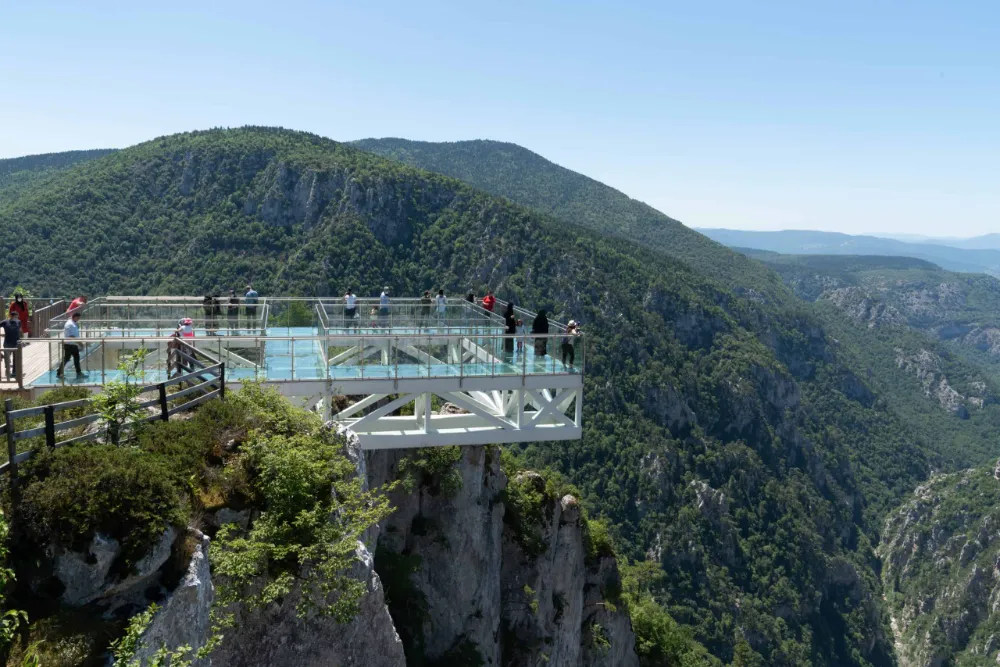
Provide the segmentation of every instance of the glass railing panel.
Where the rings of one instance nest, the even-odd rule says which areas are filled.
[[[363,377],[363,372],[366,361],[363,353],[366,348],[366,338],[359,335],[354,336],[346,335],[334,335],[326,337],[326,353],[329,369],[329,377],[334,381],[338,380],[359,379]]]

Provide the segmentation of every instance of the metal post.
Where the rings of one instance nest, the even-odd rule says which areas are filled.
[[[24,376],[22,343],[18,343],[14,353],[15,364],[16,366],[15,373],[17,384],[19,389],[23,389],[23,382]]]
[[[225,375],[225,362],[220,363],[219,374],[220,383],[219,392],[219,396],[220,400],[225,400],[225,384],[226,380]]]
[[[294,338],[289,338],[289,347],[291,358],[291,380],[295,380],[295,352],[294,345],[295,343]]]
[[[11,487],[13,488],[17,483],[18,473],[16,459],[15,424],[12,417],[13,407],[13,400],[7,397],[4,404],[5,410],[6,430]]]
[[[159,400],[161,412],[161,420],[165,421],[169,420],[167,396],[166,386],[165,383],[159,383],[158,388]]]
[[[45,433],[46,445],[50,448],[55,448],[55,433],[54,410],[54,405],[48,405],[44,407]]]

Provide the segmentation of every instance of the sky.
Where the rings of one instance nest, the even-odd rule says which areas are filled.
[[[0,0],[0,158],[95,147],[123,147],[175,132],[221,126],[278,125],[342,140],[391,136],[430,141],[493,139],[518,143],[565,167],[603,181],[691,226],[967,236],[1000,230],[1000,1],[768,0],[519,2],[293,2],[59,2]]]

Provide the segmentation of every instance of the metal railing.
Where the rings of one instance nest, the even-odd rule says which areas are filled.
[[[35,386],[74,384],[103,384],[117,377],[117,365],[121,355],[138,348],[150,349],[140,370],[148,376],[168,378],[177,372],[179,353],[196,360],[202,354],[204,364],[224,362],[233,379],[259,379],[268,381],[493,377],[570,374],[583,374],[586,364],[586,348],[583,334],[552,333],[540,337],[532,334],[508,335],[494,331],[443,330],[399,334],[380,331],[299,336],[200,336],[182,339],[175,337],[87,337],[76,339],[53,338],[32,343],[49,345],[48,377],[33,380]],[[81,364],[88,376],[75,382],[68,380],[68,375],[53,379],[51,373],[63,365],[62,345],[67,342],[81,345]],[[563,343],[568,342],[572,350],[563,355]]]
[[[113,436],[109,426],[61,441],[56,441],[56,432],[84,427],[101,419],[101,414],[92,414],[60,422],[55,422],[55,413],[67,410],[86,407],[92,402],[91,397],[77,400],[36,407],[14,410],[12,399],[6,399],[4,404],[5,422],[0,428],[0,434],[5,435],[7,440],[8,460],[0,466],[0,475],[9,474],[12,484],[17,482],[18,466],[35,454],[37,450],[17,451],[17,442],[31,438],[44,437],[46,447],[52,449],[72,444]],[[142,387],[138,394],[156,392],[156,397],[138,403],[138,407],[145,409],[158,408],[156,413],[144,418],[142,422],[168,421],[171,416],[190,409],[213,398],[224,399],[226,379],[224,362],[214,366],[202,367],[194,372],[155,384]],[[23,430],[16,430],[16,419],[44,416],[44,425]],[[183,384],[190,385],[169,395],[167,387]],[[181,404],[170,405],[171,402],[193,394],[199,394]]]

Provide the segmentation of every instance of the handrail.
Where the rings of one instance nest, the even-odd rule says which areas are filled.
[[[16,442],[30,438],[44,436],[46,440],[46,446],[51,449],[99,437],[100,431],[59,442],[55,440],[57,432],[87,425],[101,419],[101,415],[94,414],[59,422],[55,422],[54,413],[78,407],[90,402],[91,399],[82,399],[43,406],[13,410],[13,399],[6,399],[4,404],[6,421],[0,428],[0,434],[5,435],[8,447],[8,461],[0,465],[0,475],[10,473],[12,483],[17,483],[17,465],[34,455],[37,450],[30,450],[20,453],[16,451]],[[138,403],[143,409],[159,404],[159,414],[151,415],[141,421],[167,420],[174,414],[194,407],[213,397],[225,398],[225,363],[221,363],[164,382],[140,387],[138,395],[154,391],[158,394],[157,398]],[[18,431],[15,426],[16,419],[41,415],[45,416],[44,426]],[[195,379],[202,381],[173,394],[167,394],[166,387]],[[198,391],[206,392],[182,404],[170,407],[169,402]],[[211,374],[215,379],[204,380],[205,374]],[[104,429],[106,435],[110,434],[107,424]]]

